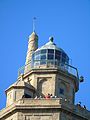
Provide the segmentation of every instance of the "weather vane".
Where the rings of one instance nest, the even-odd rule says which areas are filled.
[[[33,17],[33,32],[35,32],[35,23],[36,17]]]

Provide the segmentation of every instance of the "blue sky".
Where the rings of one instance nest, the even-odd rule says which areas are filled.
[[[27,49],[28,37],[32,32],[32,20],[34,16],[37,18],[36,25],[36,31],[39,37],[39,46],[40,46],[47,42],[50,35],[54,37],[54,41],[57,45],[65,50],[65,51],[69,56],[72,61],[73,66],[77,67],[79,72],[79,75],[83,75],[85,78],[85,82],[81,83],[80,84],[80,89],[76,94],[76,102],[81,101],[83,106],[85,104],[88,109],[90,110],[90,82],[89,78],[90,64],[90,52],[89,54],[90,48],[90,0],[0,0],[0,59],[0,91],[0,109],[4,107],[5,105],[6,97],[4,92],[6,88],[17,80],[17,76],[18,70],[20,67],[24,65],[25,61],[26,53]]]

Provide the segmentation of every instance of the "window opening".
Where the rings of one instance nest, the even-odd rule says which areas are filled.
[[[64,95],[64,89],[60,88],[59,91],[60,94]]]

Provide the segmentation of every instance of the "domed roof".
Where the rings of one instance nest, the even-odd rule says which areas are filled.
[[[68,64],[69,63],[69,59],[68,55],[64,52],[64,50],[56,46],[56,45],[53,41],[53,37],[50,37],[49,42],[46,43],[46,44],[39,48],[35,51],[34,51],[32,55],[32,59],[31,66],[34,67],[41,67],[42,65],[51,67],[52,66],[62,67],[63,69],[63,66],[66,70],[69,68],[65,68],[65,64]]]
[[[44,45],[39,48],[34,52],[36,52],[40,50],[47,49],[51,49],[58,50],[65,53],[64,50],[58,47],[57,46],[53,41],[53,37],[49,37],[49,42],[48,42]]]

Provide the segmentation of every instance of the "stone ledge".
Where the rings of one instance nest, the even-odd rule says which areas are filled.
[[[69,102],[64,101],[59,98],[47,99],[42,99],[44,98],[40,99],[36,99],[24,98],[20,100],[9,106],[5,108],[0,111],[0,118],[2,118],[8,114],[9,114],[14,111],[21,110],[27,110],[34,109],[32,110],[37,109],[49,109],[53,108],[53,110],[55,109],[59,109],[59,111],[66,111],[68,113],[72,113],[70,114],[76,115],[80,117],[82,117],[86,119],[88,117],[89,119],[90,115],[90,112],[88,110],[81,108],[83,107],[79,108],[76,106],[72,104],[67,103]]]

